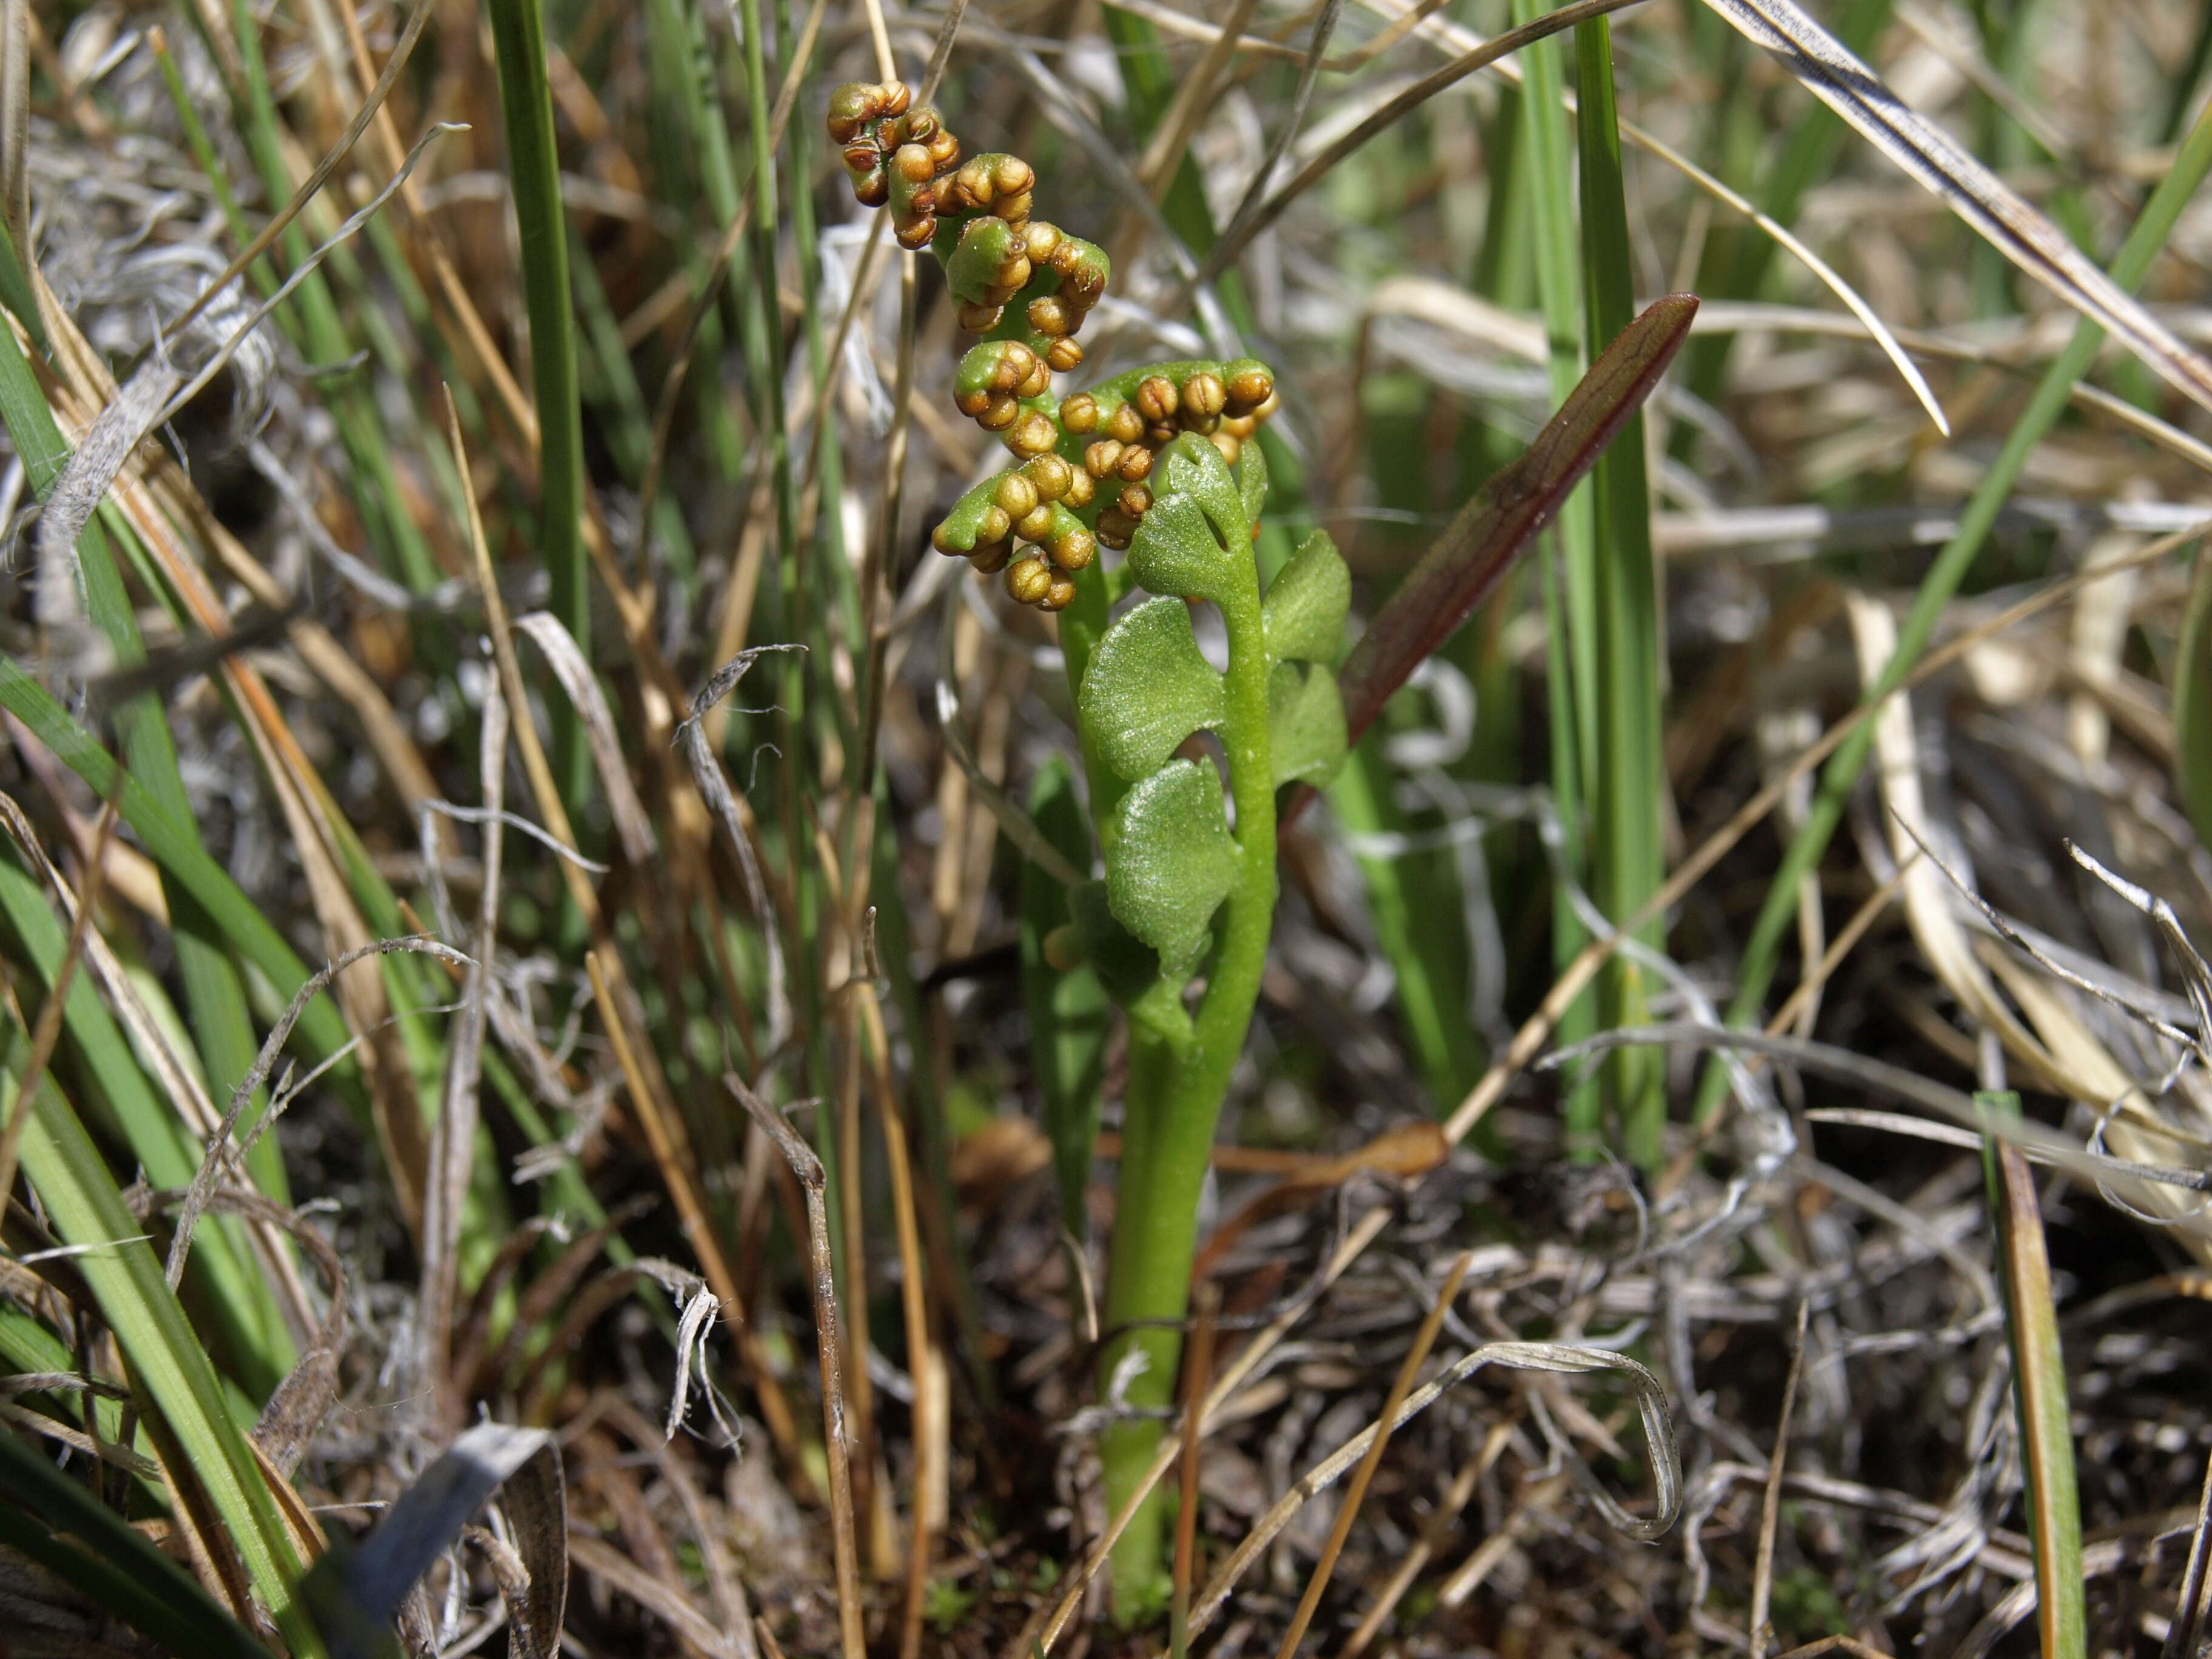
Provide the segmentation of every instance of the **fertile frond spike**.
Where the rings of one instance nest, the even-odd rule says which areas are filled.
[[[1094,564],[1098,549],[1128,550],[1162,491],[1154,466],[1177,441],[1205,439],[1229,466],[1279,403],[1272,371],[1254,358],[1150,364],[1060,400],[1052,378],[1079,368],[1085,356],[1076,337],[1110,281],[1110,263],[1102,248],[1033,215],[1037,174],[1024,159],[995,151],[962,159],[960,144],[937,110],[917,105],[903,84],[854,82],[838,87],[828,101],[828,128],[864,205],[889,207],[902,246],[931,249],[940,260],[962,328],[983,338],[963,355],[954,378],[954,405],[1005,446],[1018,465],[965,494],[931,537],[939,551],[968,558],[981,574],[1001,574],[1009,597],[1050,611],[1063,609],[1077,597],[1076,576]],[[1263,465],[1239,472],[1248,538],[1265,487]],[[1209,517],[1219,529],[1223,494],[1217,488]]]

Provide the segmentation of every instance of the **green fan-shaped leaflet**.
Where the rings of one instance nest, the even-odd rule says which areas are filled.
[[[1256,441],[1246,441],[1241,447],[1239,459],[1234,471],[1247,520],[1254,525],[1259,522],[1269,489],[1269,477],[1262,447]]]
[[[1168,495],[1158,497],[1139,523],[1129,552],[1128,567],[1139,584],[1153,593],[1194,599],[1216,599],[1227,590],[1234,576],[1231,556],[1216,538],[1200,507],[1187,495]]]
[[[1346,727],[1341,699],[1332,672],[1322,664],[1285,662],[1276,665],[1270,676],[1268,719],[1270,750],[1275,785],[1301,781],[1322,787],[1333,777],[1346,750]]]
[[[1160,977],[1158,952],[1138,939],[1115,916],[1107,881],[1094,879],[1067,890],[1066,902],[1083,960],[1096,974],[1113,1000],[1126,1006],[1140,1000]]]
[[[1153,593],[1221,601],[1250,558],[1250,520],[1246,516],[1243,495],[1218,450],[1205,438],[1186,433],[1168,447],[1155,470],[1156,499],[1138,525],[1127,562],[1139,583]]]
[[[1211,764],[1177,759],[1133,785],[1117,808],[1118,830],[1108,859],[1108,890],[1112,914],[1134,937],[1154,948],[1169,973],[1180,973],[1196,959],[1213,915],[1235,884],[1238,853],[1228,830],[1218,777]]]
[[[1199,652],[1187,605],[1179,598],[1160,597],[1137,606],[1115,623],[1098,641],[1078,699],[1079,717],[1101,756],[1122,779],[1133,781],[1158,769],[1193,731],[1218,728],[1226,716],[1222,678]]]
[[[1246,508],[1243,493],[1222,455],[1207,438],[1187,432],[1172,441],[1161,454],[1165,487],[1169,494],[1188,495],[1197,501],[1221,542],[1233,554],[1249,558],[1253,521]]]
[[[1272,581],[1262,604],[1267,657],[1274,662],[1303,661],[1333,665],[1340,649],[1350,596],[1350,577],[1346,566],[1326,532],[1316,532]]]

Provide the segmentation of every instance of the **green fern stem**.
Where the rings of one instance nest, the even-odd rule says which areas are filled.
[[[915,106],[903,85],[851,82],[831,95],[828,124],[861,202],[887,209],[901,246],[934,252],[971,344],[953,377],[954,406],[1006,444],[1012,463],[965,492],[931,533],[933,546],[1001,580],[1009,599],[1055,616],[1104,877],[1069,889],[1064,925],[1045,902],[1025,987],[1040,1054],[1060,1053],[1056,988],[1041,977],[1085,964],[1127,1014],[1130,1037],[1120,1192],[1109,1264],[1100,1387],[1132,1409],[1102,1443],[1109,1504],[1133,1516],[1112,1561],[1117,1615],[1129,1621],[1164,1605],[1163,1498],[1136,1495],[1159,1446],[1181,1352],[1201,1194],[1218,1117],[1256,1006],[1277,896],[1275,789],[1295,781],[1324,783],[1344,757],[1346,721],[1334,674],[1349,599],[1349,573],[1326,536],[1315,536],[1262,591],[1253,545],[1267,478],[1256,432],[1279,405],[1272,372],[1255,359],[1151,363],[1062,398],[1053,382],[1084,361],[1075,334],[1109,280],[1104,252],[1032,216],[1036,173],[1018,157],[992,154],[966,159],[937,111]],[[1062,1099],[1054,1151],[1065,1182],[1080,1182],[1096,1111]],[[1212,603],[1226,624],[1228,664],[1218,672],[1199,650],[1185,601]],[[1176,753],[1200,730],[1218,734],[1227,760],[1227,799],[1214,767]],[[1115,604],[1139,586],[1156,596],[1115,617]],[[1082,1225],[1080,1188],[1062,1198],[1072,1228]],[[1127,551],[1109,571],[1101,548]]]
[[[1102,1383],[1109,1384],[1132,1351],[1144,1354],[1144,1370],[1127,1386],[1126,1402],[1143,1413],[1112,1425],[1101,1440],[1109,1512],[1118,1514],[1136,1490],[1157,1453],[1165,1425],[1158,1413],[1172,1398],[1189,1300],[1199,1202],[1222,1105],[1257,1002],[1277,896],[1275,795],[1268,720],[1269,661],[1265,647],[1256,566],[1247,564],[1236,591],[1221,603],[1229,640],[1224,739],[1236,816],[1238,876],[1224,908],[1218,956],[1187,1043],[1139,1026],[1133,1009],[1130,1068],[1124,1103],[1124,1148],[1103,1321],[1111,1335],[1100,1358]],[[1112,1561],[1116,1609],[1125,1619],[1159,1601],[1166,1492],[1157,1487],[1134,1514]]]

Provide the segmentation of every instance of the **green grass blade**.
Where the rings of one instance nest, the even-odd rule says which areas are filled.
[[[1831,173],[1850,136],[1850,129],[1831,108],[1817,102],[1802,112],[1753,194],[1767,216],[1784,226],[1796,222],[1805,191]],[[1696,290],[1707,301],[1758,298],[1782,248],[1774,238],[1749,225],[1716,226],[1699,265]],[[1719,394],[1738,336],[1729,331],[1693,340],[1685,356],[1680,383],[1694,395],[1712,402]],[[1853,0],[1836,15],[1836,35],[1850,51],[1864,57],[1889,21],[1895,0]],[[1685,422],[1676,428],[1674,445],[1680,454],[1695,440],[1695,428]],[[1707,12],[1699,15],[1733,44],[1741,40]]]
[[[1021,988],[1030,1042],[1031,1061],[1042,1103],[1045,1127],[1053,1147],[1063,1225],[1080,1248],[1088,1235],[1086,1197],[1113,1007],[1094,970],[1081,964],[1062,972],[1048,961],[1046,940],[1071,920],[1066,887],[1031,861],[1024,861],[1020,883]],[[1029,809],[1040,830],[1079,871],[1090,868],[1091,852],[1088,817],[1075,792],[1073,769],[1057,757],[1039,771],[1030,794]]]
[[[330,383],[329,402],[356,485],[350,496],[392,564],[417,592],[428,592],[441,575],[421,531],[406,508],[373,392],[363,376],[339,370]],[[286,134],[261,47],[260,21],[246,0],[232,0],[231,29],[244,79],[231,88],[236,129],[270,204],[288,203],[297,186],[286,159]],[[355,349],[324,270],[311,271],[279,314],[294,316],[307,362],[335,370]],[[310,255],[311,246],[301,222],[289,227],[277,244],[286,264],[297,269]],[[342,270],[353,263],[349,251],[341,249],[332,266]],[[312,206],[305,219],[313,222],[319,210]],[[195,13],[204,31],[207,19]]]
[[[1392,967],[1396,1013],[1433,1105],[1447,1110],[1481,1071],[1482,1041],[1469,1018],[1462,890],[1449,849],[1407,849],[1394,855],[1355,852],[1377,945]],[[1393,770],[1374,744],[1355,747],[1327,792],[1332,814],[1349,841],[1406,833],[1410,823],[1389,797]]]
[[[0,303],[22,321],[30,337],[41,352],[50,353],[52,349],[39,314],[28,278],[14,241],[3,224],[0,224]]]
[[[252,1583],[298,1656],[320,1653],[319,1638],[293,1594],[300,1567],[279,1511],[197,1334],[163,1277],[161,1266],[82,1125],[49,1074],[43,1077],[20,1139],[20,1163],[58,1237],[70,1246],[86,1247],[74,1259],[125,1357],[135,1381],[154,1401],[222,1518]],[[18,1109],[27,1036],[18,1030],[9,1045],[11,1070],[0,1082],[0,1104],[10,1116]]]
[[[1597,690],[1596,747],[1590,766],[1591,895],[1607,918],[1624,918],[1640,908],[1663,879],[1662,643],[1641,416],[1632,412],[1595,466],[1593,480],[1598,530],[1595,574]],[[1633,310],[1633,251],[1629,239],[1608,21],[1601,17],[1576,26],[1585,336],[1593,346],[1626,328]],[[1608,1059],[1605,1073],[1608,1104],[1618,1117],[1621,1152],[1634,1164],[1655,1171],[1662,1160],[1665,1103],[1662,1060],[1651,1050],[1622,1049]],[[1616,956],[1600,981],[1600,1018],[1614,1027],[1644,1024],[1646,994],[1641,967]],[[1653,926],[1643,938],[1654,947],[1663,944],[1663,927]]]
[[[2201,840],[2212,846],[2212,553],[2200,546],[2176,652],[2170,700],[2175,740],[2175,772],[2183,805]]]
[[[116,1617],[183,1659],[267,1659],[267,1651],[186,1572],[116,1514],[10,1432],[0,1432],[0,1539],[96,1600]]]
[[[196,1042],[210,1076],[226,1091],[249,1070],[256,1050],[244,989],[228,951],[235,936],[204,904],[189,883],[180,884],[165,877],[179,968],[193,1018]],[[172,818],[180,843],[200,850],[172,738],[158,696],[149,690],[125,699],[112,712],[125,757],[135,781]],[[70,453],[28,363],[10,334],[0,344],[0,416],[41,501],[52,494]],[[100,515],[88,520],[77,540],[79,589],[89,619],[106,640],[119,666],[137,666],[146,659],[135,615]]]
[[[1547,560],[1540,580],[1547,629],[1547,690],[1550,744],[1550,783],[1562,830],[1561,865],[1569,880],[1587,884],[1587,768],[1595,747],[1595,524],[1591,490],[1577,488],[1563,504],[1557,526],[1558,569]],[[1516,178],[1528,201],[1538,301],[1546,327],[1553,397],[1564,404],[1582,374],[1582,304],[1571,144],[1562,100],[1561,41],[1546,38],[1519,54],[1525,80],[1519,100],[1522,144],[1528,156]],[[1568,1146],[1594,1157],[1601,1136],[1601,1099],[1594,1074],[1571,1087],[1563,1103]],[[1562,970],[1587,942],[1586,933],[1566,893],[1555,890],[1552,906],[1553,967]],[[1586,993],[1561,1018],[1559,1041],[1577,1042],[1596,1030],[1597,1000]],[[1514,0],[1511,15],[1515,26],[1528,25],[1545,9],[1540,0]]]
[[[1983,1153],[1986,1184],[2014,1368],[2014,1389],[2038,1593],[2037,1620],[2043,1659],[2085,1659],[2087,1642],[2080,1505],[2066,1379],[2045,1237],[2033,1176],[2024,1155],[1992,1128],[1984,1135]],[[2011,1092],[1982,1092],[1975,1102],[1994,1125],[2020,1117],[2019,1096]]]
[[[158,1099],[137,1064],[130,1044],[82,973],[74,979],[64,1010],[65,1032],[82,1069],[146,1176],[158,1187],[178,1189],[190,1185],[202,1162],[203,1148],[175,1111]],[[250,1267],[242,1228],[234,1217],[210,1218],[196,1243],[191,1264],[215,1302],[217,1323],[252,1395],[263,1400],[288,1371],[295,1355],[276,1299]],[[13,937],[49,989],[64,951],[64,932],[38,883],[11,862],[0,859],[0,927]]]
[[[309,975],[297,956],[258,908],[203,848],[186,819],[180,823],[134,774],[122,775],[115,759],[11,659],[0,659],[0,702],[102,799],[120,787],[120,815],[141,839],[153,860],[202,907],[240,957],[266,975],[281,997],[294,995]],[[349,1038],[335,1003],[325,994],[311,1003],[296,1028],[307,1048],[318,1060],[335,1053]]]
[[[588,658],[591,641],[589,575],[582,535],[584,478],[575,339],[572,324],[567,232],[563,217],[543,16],[538,0],[488,0],[507,150],[512,197],[520,232],[521,274],[530,330],[533,392],[539,433],[538,554],[550,583],[550,608]],[[590,763],[580,726],[566,699],[550,698],[555,772],[571,816],[582,822],[592,783]]]
[[[1896,652],[1861,704],[1874,706],[1895,690],[1923,653],[1939,619],[1981,550],[2033,451],[2066,407],[2074,384],[2087,372],[2104,337],[2100,326],[2084,319],[2045,373],[1960,518],[1959,527],[1929,568],[1899,629]],[[1741,1027],[1754,1021],[1776,972],[1781,941],[1794,921],[1802,878],[1817,865],[1844,814],[1845,802],[1870,752],[1874,724],[1868,721],[1847,739],[1828,763],[1811,808],[1781,862],[1744,949],[1729,1023]],[[2212,109],[2207,109],[2176,154],[2172,168],[2148,201],[2110,269],[2114,283],[2130,290],[2140,285],[2180,215],[2212,167]],[[1717,1064],[1709,1067],[1697,1103],[1700,1121],[1717,1108],[1728,1085]]]

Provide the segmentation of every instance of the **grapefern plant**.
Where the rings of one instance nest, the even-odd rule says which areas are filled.
[[[1053,970],[1091,975],[1126,1013],[1130,1037],[1118,1193],[1098,1374],[1133,1409],[1107,1431],[1102,1447],[1108,1498],[1117,1513],[1152,1461],[1172,1389],[1188,1308],[1198,1202],[1218,1118],[1259,992],[1276,898],[1276,792],[1289,783],[1325,783],[1346,752],[1346,717],[1334,672],[1350,597],[1347,568],[1326,534],[1311,538],[1263,591],[1253,550],[1268,482],[1255,431],[1279,405],[1272,373],[1258,360],[1170,362],[1133,369],[1062,399],[1053,381],[1084,360],[1076,336],[1109,278],[1103,252],[1032,215],[1035,170],[1018,157],[992,153],[965,161],[945,121],[899,84],[850,83],[832,95],[829,124],[862,203],[888,208],[900,245],[939,258],[963,329],[981,337],[960,361],[954,402],[1011,451],[1014,464],[966,492],[933,534],[934,546],[1001,579],[1011,599],[1056,613],[1088,787],[1089,823],[1104,873],[1066,895],[1066,921],[1044,942]],[[1141,1508],[1116,1553],[1114,1577],[1125,1614],[1155,1599],[1160,1582],[1161,1515]],[[1079,1109],[1059,1127],[1064,1182],[1079,1183],[1094,1115]],[[1190,605],[1214,605],[1227,634],[1227,668],[1217,672],[1198,647]],[[1200,732],[1215,733],[1226,762],[1226,792],[1212,760],[1188,751]],[[1138,588],[1152,597],[1113,613]],[[1127,554],[1108,568],[1101,548]]]

